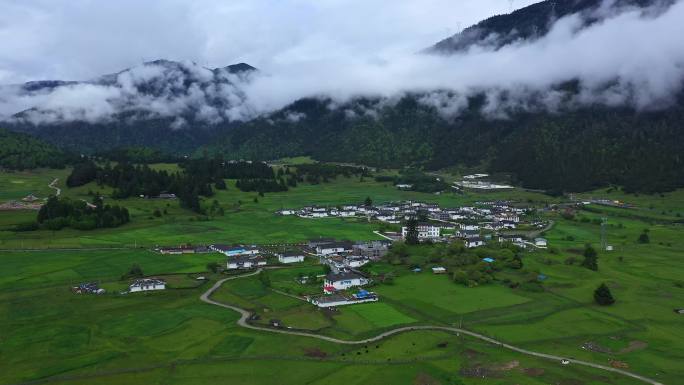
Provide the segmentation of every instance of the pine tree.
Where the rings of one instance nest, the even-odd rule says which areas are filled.
[[[596,271],[598,270],[598,259],[596,251],[591,245],[587,244],[584,251],[584,260],[582,266],[591,270]]]
[[[612,305],[615,301],[615,300],[607,285],[603,282],[594,292],[594,298],[597,304],[604,306]]]
[[[419,243],[417,225],[417,220],[412,218],[408,220],[406,224],[407,230],[406,232],[405,243],[411,245],[415,245]]]

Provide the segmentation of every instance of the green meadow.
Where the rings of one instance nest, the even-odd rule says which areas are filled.
[[[358,240],[379,238],[372,232],[379,227],[362,218],[334,218],[303,220],[292,216],[275,216],[275,212],[283,208],[298,208],[308,205],[338,205],[348,203],[361,203],[369,196],[376,202],[403,200],[417,200],[433,202],[446,206],[453,206],[485,199],[514,199],[526,202],[549,203],[557,200],[540,194],[521,191],[488,193],[484,195],[448,193],[437,195],[398,190],[390,185],[367,178],[362,182],[355,178],[338,178],[335,182],[316,185],[301,185],[287,192],[267,194],[259,198],[256,193],[241,192],[234,187],[234,181],[228,181],[228,190],[216,192],[215,196],[204,200],[207,206],[216,199],[226,211],[223,217],[204,218],[180,208],[176,200],[151,200],[136,198],[116,201],[106,198],[105,203],[116,203],[127,207],[131,213],[131,224],[113,229],[101,229],[85,232],[67,229],[58,232],[42,231],[19,233],[5,231],[17,223],[26,222],[31,219],[31,212],[0,211],[0,248],[13,248],[148,247],[186,243],[200,244],[213,243],[256,243],[260,244],[301,242],[314,237],[325,236]],[[64,182],[68,172],[64,170],[41,170],[31,173],[2,174],[0,201],[19,198],[35,190],[24,188],[28,185],[45,189],[38,196],[45,197],[52,190],[46,186],[55,178],[59,178],[57,186],[62,188],[62,195],[76,199],[93,200],[87,192],[102,193],[107,197],[112,189],[97,186],[93,183],[76,188],[66,188]],[[168,212],[158,219],[152,215],[156,209]],[[158,169],[172,165],[156,165]],[[18,183],[8,183],[9,179]]]
[[[158,255],[148,249],[156,245],[223,243],[291,243],[321,236],[352,239],[374,239],[378,225],[362,219],[334,219],[314,220],[276,216],[274,211],[312,204],[331,205],[360,202],[369,196],[376,202],[413,199],[449,206],[496,199],[510,199],[540,207],[563,200],[525,191],[433,195],[400,191],[381,183],[342,178],[322,185],[302,185],[287,192],[260,196],[235,190],[233,181],[214,197],[226,210],[224,217],[202,218],[179,207],[178,202],[137,199],[118,201],[132,212],[132,222],[119,228],[82,232],[72,230],[14,233],[13,226],[33,219],[35,211],[1,211],[0,219],[0,384],[46,383],[63,384],[273,384],[326,384],[338,381],[350,384],[639,384],[634,380],[612,373],[525,356],[463,336],[431,331],[403,333],[369,345],[340,345],[316,339],[249,330],[238,326],[236,312],[200,302],[198,297],[224,275],[206,273],[208,262],[226,262],[221,254]],[[350,340],[364,338],[401,326],[423,324],[460,326],[527,349],[571,357],[606,365],[617,361],[633,372],[676,385],[684,375],[684,317],[672,310],[684,307],[684,236],[680,219],[684,212],[684,190],[656,196],[635,196],[601,189],[581,197],[608,198],[633,203],[637,208],[623,209],[590,205],[570,219],[550,210],[538,214],[555,223],[544,235],[551,247],[524,254],[524,269],[547,276],[541,292],[508,287],[503,280],[520,278],[517,272],[502,271],[495,282],[470,289],[457,284],[447,276],[430,273],[429,245],[410,249],[411,261],[423,267],[423,273],[413,274],[407,266],[375,263],[370,270],[396,275],[391,284],[376,284],[369,289],[380,294],[380,302],[322,311],[295,296],[321,293],[320,284],[301,284],[298,277],[325,273],[312,257],[302,264],[265,272],[269,285],[259,275],[227,281],[211,298],[247,309],[258,315],[254,323],[266,326],[277,319],[286,327]],[[52,191],[46,185],[58,177],[63,196],[89,200],[88,191],[109,192],[92,184],[71,190],[63,186],[68,170],[41,170],[33,172],[0,173],[0,201],[19,199],[29,193],[44,197]],[[120,279],[134,263],[140,266],[146,276],[164,276],[170,286],[164,292],[121,294],[130,281]],[[606,239],[614,251],[599,250],[599,271],[591,271],[580,266],[584,244],[601,245],[601,218],[607,218]],[[591,293],[604,281],[618,301],[607,308],[595,304]],[[71,294],[71,285],[95,281],[108,291],[99,296]],[[650,244],[637,243],[637,238],[647,228]],[[156,208],[167,211],[160,219],[151,215]],[[199,275],[207,276],[208,282],[197,281]]]

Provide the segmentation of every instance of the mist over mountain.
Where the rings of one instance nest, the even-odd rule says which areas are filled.
[[[25,109],[12,115],[14,121],[36,125],[76,122],[94,123],[108,123],[114,120],[144,120],[175,117],[170,128],[180,128],[188,119],[199,124],[213,124],[236,117],[233,109],[244,102],[245,97],[240,88],[240,84],[246,82],[256,69],[244,63],[213,69],[205,68],[194,63],[182,63],[166,60],[155,60],[135,67],[87,81],[38,81],[2,88],[0,92],[6,95],[15,92],[17,104],[26,103]]]
[[[582,27],[586,27],[604,20],[611,15],[629,10],[644,9],[646,13],[657,14],[668,9],[677,0],[614,0],[610,1],[600,0],[568,0],[566,1],[543,1],[521,9],[510,14],[494,16],[467,28],[460,32],[439,42],[424,51],[428,53],[453,54],[466,51],[471,48],[476,47],[492,49],[496,50],[510,44],[524,41],[529,42],[547,35],[552,29],[556,21],[571,15],[582,16]]]
[[[550,189],[586,189],[607,183],[627,184],[640,191],[646,173],[657,191],[684,184],[681,173],[673,175],[671,169],[681,169],[682,118],[682,83],[684,79],[684,50],[679,37],[684,35],[684,4],[680,1],[640,0],[575,0],[541,2],[509,14],[490,18],[417,54],[399,55],[380,59],[354,56],[328,61],[303,61],[257,70],[247,64],[211,69],[193,63],[158,60],[89,81],[47,81],[0,88],[0,105],[8,128],[30,133],[67,148],[89,153],[125,146],[150,146],[174,153],[215,153],[230,157],[261,159],[307,154],[323,160],[348,161],[395,167],[410,165],[435,168],[458,164],[514,173],[526,186]],[[541,177],[549,166],[571,173],[557,179]],[[636,149],[642,152],[642,162],[627,153]],[[626,159],[615,165],[609,159]]]

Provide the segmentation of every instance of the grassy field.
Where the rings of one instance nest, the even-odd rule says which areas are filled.
[[[118,202],[130,208],[134,221],[120,228],[87,232],[72,231],[16,233],[9,230],[14,224],[30,220],[36,212],[0,212],[0,249],[41,248],[76,248],[72,250],[0,251],[0,385],[44,379],[57,384],[200,384],[220,382],[239,384],[325,384],[339,381],[351,384],[637,384],[618,375],[530,358],[464,337],[438,332],[405,333],[367,346],[344,346],[307,338],[257,332],[237,327],[237,313],[198,301],[198,297],[220,276],[205,273],[208,262],[224,262],[220,254],[160,255],[144,249],[86,249],[96,247],[124,247],[219,242],[269,243],[296,242],[320,236],[355,239],[373,239],[376,225],[354,220],[307,220],[273,215],[276,209],[314,204],[339,204],[362,201],[368,195],[376,202],[403,199],[434,201],[446,206],[492,199],[512,199],[541,206],[559,199],[522,191],[489,194],[439,195],[402,192],[378,182],[340,179],[326,185],[303,185],[285,193],[269,194],[253,203],[254,194],[242,193],[231,186],[214,197],[226,208],[226,216],[203,221],[173,202],[132,199]],[[501,281],[470,289],[429,272],[430,265],[418,248],[410,260],[422,264],[425,272],[413,275],[406,266],[374,264],[373,271],[396,273],[395,283],[371,288],[381,296],[380,302],[324,311],[279,292],[297,295],[320,293],[320,286],[297,283],[298,276],[324,273],[313,261],[268,273],[270,288],[258,276],[230,281],[216,292],[213,299],[254,310],[263,326],[278,318],[285,326],[348,339],[367,337],[398,326],[415,324],[458,325],[529,349],[569,356],[609,365],[612,359],[628,364],[630,370],[673,385],[682,381],[684,356],[683,317],[672,310],[684,307],[684,240],[678,214],[684,213],[684,191],[649,197],[597,190],[582,197],[620,199],[638,206],[634,209],[618,209],[592,205],[569,221],[550,211],[542,214],[556,223],[545,235],[551,248],[524,254],[524,268],[547,275],[543,292],[507,288]],[[0,174],[0,201],[20,198],[31,192],[42,197],[52,192],[46,184],[58,177],[65,196],[88,200],[87,190],[107,192],[93,185],[72,189],[63,188],[66,170],[41,170],[30,173]],[[162,293],[117,295],[129,282],[119,278],[135,263],[149,276],[168,274],[169,289]],[[606,236],[614,251],[599,251],[599,272],[566,263],[580,255],[586,242],[599,246],[601,218],[607,217]],[[594,305],[592,290],[605,281],[618,301],[611,307]],[[70,286],[95,280],[108,290],[108,294],[97,296],[71,294]],[[650,244],[640,244],[635,241],[644,229],[649,229]],[[150,215],[155,208],[166,209],[168,214],[156,219]],[[193,273],[209,276],[210,282],[200,284]],[[515,278],[515,273],[503,272],[499,278]],[[601,349],[583,349],[586,343]]]
[[[67,229],[57,232],[42,231],[23,233],[4,231],[19,223],[28,222],[34,212],[0,211],[0,248],[124,247],[166,245],[174,245],[182,243],[260,243],[301,242],[311,238],[322,236],[357,240],[378,238],[372,231],[377,229],[377,225],[369,223],[363,219],[342,219],[338,218],[307,220],[291,217],[280,217],[273,214],[281,208],[297,208],[307,205],[338,205],[346,203],[359,203],[369,196],[376,202],[412,199],[439,203],[445,206],[452,206],[484,199],[515,199],[525,202],[554,202],[555,199],[539,194],[516,191],[507,193],[497,192],[484,195],[451,193],[440,195],[401,191],[388,184],[375,182],[368,178],[362,182],[355,178],[350,179],[338,178],[335,182],[316,185],[302,185],[287,192],[266,194],[255,203],[256,193],[245,193],[234,188],[234,181],[228,181],[229,190],[219,192],[204,203],[208,205],[215,199],[225,208],[225,216],[205,219],[179,207],[177,201],[149,200],[134,198],[117,201],[106,199],[106,203],[118,203],[128,208],[132,217],[131,223],[116,229],[105,229],[83,232]],[[4,188],[0,191],[0,201],[19,198],[32,191],[41,191],[40,196],[46,196],[51,190],[46,185],[55,178],[60,178],[57,186],[62,188],[62,195],[76,199],[93,200],[88,191],[110,194],[111,189],[90,184],[76,188],[66,188],[64,182],[67,170],[40,170],[32,173],[2,174]],[[155,209],[169,213],[157,219],[152,214]],[[157,168],[173,168],[173,165],[156,165]],[[17,183],[7,183],[8,179]]]

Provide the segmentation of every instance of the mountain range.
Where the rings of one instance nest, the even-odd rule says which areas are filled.
[[[436,103],[426,103],[427,98],[453,98],[453,93],[445,90],[406,93],[389,102],[381,97],[359,97],[340,103],[324,96],[302,98],[277,111],[251,114],[243,89],[259,71],[245,62],[213,70],[189,63],[158,60],[85,82],[63,81],[41,81],[12,86],[43,103],[18,111],[3,125],[9,129],[33,135],[66,150],[87,154],[125,147],[144,146],[175,154],[217,154],[228,158],[271,159],[285,156],[308,155],[320,160],[362,163],[382,167],[419,167],[429,169],[457,166],[510,174],[514,181],[524,186],[557,192],[587,190],[611,184],[623,185],[627,191],[658,192],[684,186],[684,126],[684,98],[681,94],[665,108],[644,111],[628,106],[593,105],[561,106],[555,111],[535,107],[534,94],[526,103],[530,108],[510,108],[503,117],[486,116],[487,98],[485,90],[462,97],[464,107],[457,117],[444,117]],[[569,15],[583,14],[584,27],[600,21],[605,1],[593,0],[542,1],[509,14],[492,17],[426,49],[424,55],[452,55],[465,52],[476,46],[483,49],[496,50],[512,45],[541,39],[551,31],[553,21]],[[675,1],[638,0],[615,0],[611,6],[665,9]],[[87,107],[59,93],[75,88],[105,103],[89,103]],[[578,82],[570,80],[557,84],[552,91],[570,97],[580,94]],[[504,101],[511,96],[504,92],[499,97]]]

